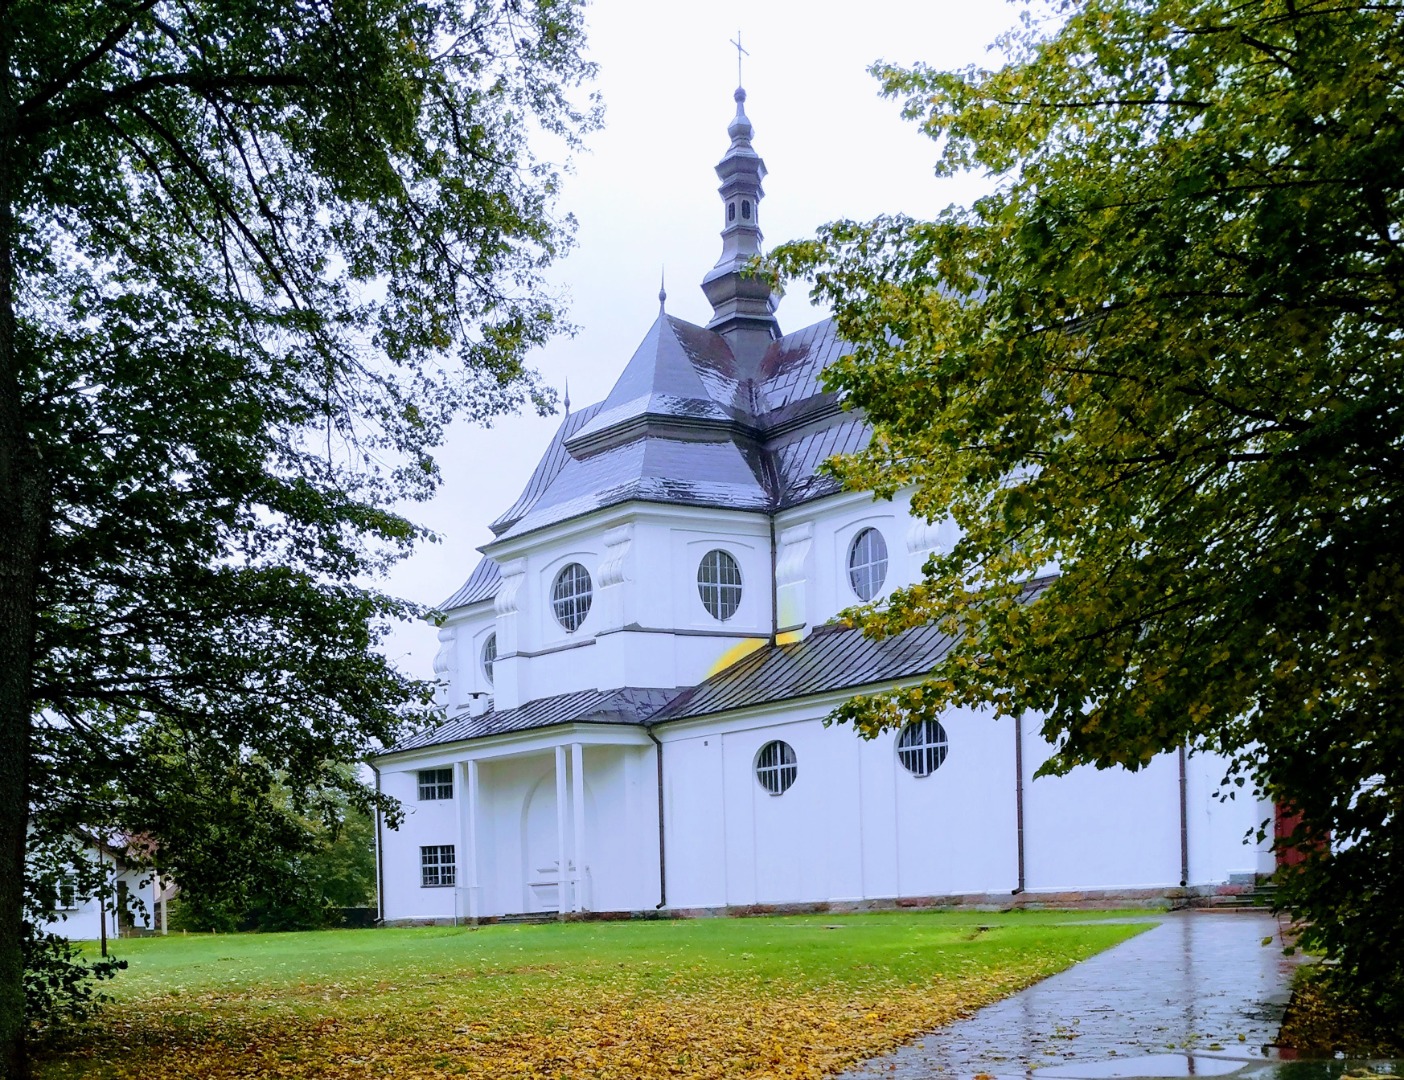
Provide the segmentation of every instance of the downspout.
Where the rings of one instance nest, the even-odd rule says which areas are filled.
[[[666,861],[664,779],[663,745],[653,733],[652,728],[646,727],[645,731],[656,747],[658,802],[659,871],[659,886],[660,900],[655,910],[659,910],[667,906],[666,883]]]
[[[384,902],[384,884],[382,850],[382,816],[378,797],[375,810],[375,844],[377,899],[377,922],[383,924],[385,919]],[[375,789],[377,797],[381,796],[381,772],[373,763],[366,762],[375,774]]]
[[[777,543],[775,519],[773,515],[769,515],[770,553],[770,593],[772,614],[771,625],[770,643],[772,647],[778,645],[778,618]]]
[[[1180,884],[1181,888],[1187,888],[1189,880],[1188,806],[1187,795],[1187,757],[1185,747],[1181,745],[1178,751],[1179,790],[1180,844],[1181,879]]]
[[[1026,886],[1024,789],[1023,778],[1023,757],[1022,712],[1014,717],[1015,728],[1016,808],[1017,887],[1013,891],[1013,895],[1024,893]]]

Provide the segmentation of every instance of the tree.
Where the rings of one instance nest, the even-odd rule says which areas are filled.
[[[342,925],[343,909],[372,905],[376,897],[374,819],[356,804],[363,801],[338,790],[324,793],[329,817],[300,815],[292,808],[292,793],[280,786],[262,796],[257,815],[242,815],[238,835],[201,819],[193,823],[187,843],[207,848],[210,857],[186,861],[198,864],[198,872],[182,884],[177,923],[179,929],[230,931],[313,930]]]
[[[1303,815],[1292,840],[1309,858],[1288,883],[1287,902],[1312,921],[1306,940],[1341,962],[1340,974],[1382,1016],[1404,1017],[1404,966],[1395,942],[1404,928],[1404,588],[1404,6],[1287,0],[1247,6],[1211,0],[1077,0],[1027,14],[994,70],[875,67],[882,85],[940,146],[938,173],[980,168],[996,181],[991,195],[927,221],[837,222],[776,254],[779,272],[809,275],[855,349],[828,377],[874,424],[871,448],[834,468],[850,485],[886,493],[913,484],[916,512],[958,524],[960,540],[928,561],[924,581],[853,617],[878,636],[934,620],[965,636],[920,687],[860,698],[836,713],[867,734],[957,703],[990,703],[999,714],[1040,713],[1058,752],[1046,771],[1062,772],[1080,763],[1135,768],[1176,747],[1224,752],[1234,761],[1224,795],[1257,790]],[[1027,578],[1052,561],[1061,571],[1033,603],[1022,592]]]
[[[435,487],[434,449],[450,416],[486,419],[528,400],[550,404],[522,358],[563,324],[538,275],[569,239],[571,222],[553,213],[557,175],[527,150],[535,130],[572,144],[598,120],[594,100],[576,101],[574,88],[587,76],[578,0],[104,0],[0,0],[0,637],[0,1077],[24,1075],[21,883],[26,831],[116,821],[160,839],[171,871],[199,870],[175,828],[198,790],[226,793],[201,813],[234,830],[279,778],[303,801],[343,785],[338,765],[392,739],[425,703],[425,691],[374,651],[388,619],[417,611],[362,584],[425,534],[392,508]]]

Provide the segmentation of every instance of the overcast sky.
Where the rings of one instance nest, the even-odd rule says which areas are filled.
[[[954,68],[994,62],[986,47],[1016,22],[1020,7],[995,0],[756,0],[751,1],[597,0],[587,10],[589,53],[601,68],[596,86],[606,103],[605,129],[594,134],[565,180],[561,207],[579,219],[576,248],[551,273],[552,282],[565,293],[578,334],[538,353],[534,365],[558,389],[567,381],[576,408],[603,399],[655,318],[660,269],[666,270],[669,313],[702,325],[712,316],[699,284],[720,253],[721,206],[713,167],[728,147],[726,128],[734,112],[738,27],[745,47],[744,79],[755,147],[768,169],[760,218],[767,246],[811,234],[824,222],[897,211],[929,217],[950,203],[970,201],[984,186],[978,179],[934,180],[935,146],[899,115],[900,103],[882,100],[866,68],[876,60]],[[416,601],[438,604],[464,581],[491,535],[487,523],[515,501],[561,418],[532,416],[502,419],[489,431],[460,424],[439,456],[445,484],[434,501],[406,509],[442,537],[396,568],[385,588]],[[433,627],[409,625],[391,636],[387,651],[409,674],[429,678],[437,643]],[[799,290],[784,297],[777,313],[783,332],[793,331],[825,317]]]

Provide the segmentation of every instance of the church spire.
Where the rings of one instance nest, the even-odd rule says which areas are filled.
[[[728,129],[731,145],[716,167],[724,209],[723,248],[720,258],[701,284],[715,314],[708,327],[727,339],[738,359],[754,350],[757,355],[781,334],[773,312],[777,303],[767,280],[748,271],[749,262],[761,253],[762,234],[758,220],[758,205],[764,194],[761,183],[767,172],[763,161],[752,146],[753,127],[745,112],[746,91],[739,86],[734,95],[737,111]]]

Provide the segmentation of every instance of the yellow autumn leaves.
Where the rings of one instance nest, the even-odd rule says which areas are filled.
[[[813,991],[791,994],[776,986],[720,987],[714,992],[611,994],[590,986],[568,985],[520,1000],[504,994],[499,1013],[480,1017],[457,1007],[447,986],[442,1005],[402,1015],[392,995],[383,999],[384,1010],[354,1017],[268,1016],[265,1002],[230,1010],[228,1001],[200,996],[177,1003],[159,1000],[119,1008],[122,1020],[94,1038],[88,1048],[51,1063],[41,1076],[90,1075],[164,1080],[168,1078],[303,1077],[330,1078],[456,1076],[501,1080],[509,1078],[822,1077],[990,1002],[1032,978],[1035,973],[1009,971],[978,979],[939,978],[926,985],[885,992],[883,999]]]

